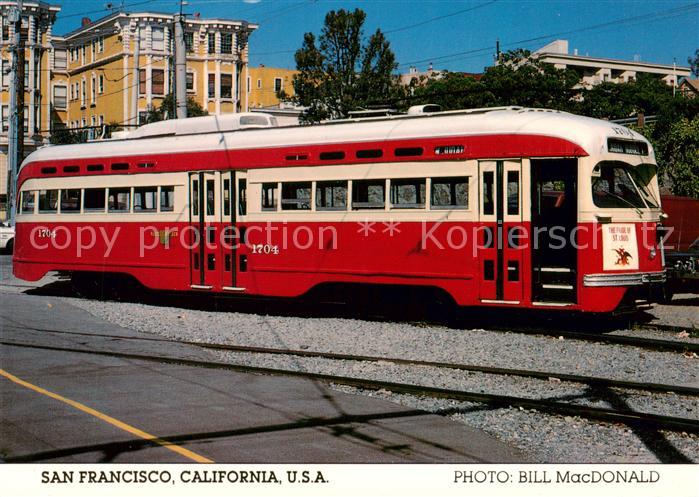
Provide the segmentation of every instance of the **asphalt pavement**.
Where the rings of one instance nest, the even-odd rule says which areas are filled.
[[[410,409],[380,399],[340,392],[322,383],[304,379],[254,374],[111,356],[109,352],[162,356],[204,361],[215,360],[209,352],[194,346],[159,340],[133,340],[155,337],[103,321],[57,297],[31,294],[32,284],[11,278],[9,255],[0,256],[0,458],[6,462],[177,462],[278,463],[446,463],[527,462],[533,459],[485,433],[438,415]],[[104,356],[71,350],[105,350]]]

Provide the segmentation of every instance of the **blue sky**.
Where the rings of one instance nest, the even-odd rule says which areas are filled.
[[[669,64],[687,65],[687,59],[699,46],[699,1],[590,0],[586,1],[504,0],[384,0],[362,1],[326,0],[189,0],[184,12],[191,14],[198,12],[204,17],[243,19],[261,25],[251,38],[250,64],[294,68],[293,52],[300,47],[305,32],[320,33],[326,12],[332,10],[361,8],[368,14],[364,32],[367,36],[379,28],[386,33],[399,64],[399,72],[406,72],[411,64],[424,71],[432,61],[435,68],[456,71],[479,72],[492,63],[496,41],[499,37],[502,49],[525,48],[533,50],[557,38],[568,39],[571,52],[576,48],[581,55]],[[62,34],[78,27],[83,14],[95,20],[108,12],[98,10],[108,2],[86,2],[82,0],[53,0],[62,7],[54,32]],[[128,11],[176,12],[180,3],[172,0],[123,0]],[[118,5],[121,0],[110,0]]]

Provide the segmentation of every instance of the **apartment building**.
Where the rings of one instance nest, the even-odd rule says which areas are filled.
[[[26,155],[44,144],[50,124],[51,92],[53,77],[52,26],[61,7],[42,2],[24,1],[23,5],[20,37],[24,40],[25,47],[24,54],[24,149]],[[1,76],[0,107],[1,122],[0,133],[0,219],[4,219],[8,185],[7,168],[9,115],[10,87],[11,44],[15,33],[13,24],[9,22],[9,10],[17,5],[15,1],[0,1],[0,72]]]
[[[294,70],[279,68],[267,67],[261,65],[257,67],[250,67],[247,83],[248,98],[251,109],[279,108],[285,106],[279,97],[281,91],[288,97],[293,97],[295,93],[293,85],[293,76],[299,72]]]
[[[117,123],[127,125],[138,125],[150,109],[158,107],[167,95],[174,92],[174,16],[169,14],[143,12],[130,14],[118,12],[94,22],[85,21],[82,27],[68,34],[61,40],[67,50],[69,83],[67,112],[63,121],[71,128]],[[197,17],[185,20],[185,41],[187,53],[187,94],[211,114],[218,114],[245,111],[249,107],[244,85],[248,75],[248,38],[258,26],[242,21],[219,19],[201,19]]]
[[[48,142],[51,131],[63,128],[79,128],[114,123],[130,126],[141,124],[149,109],[158,107],[166,96],[173,92],[174,70],[174,15],[149,12],[130,13],[116,12],[95,21],[84,18],[80,27],[61,37],[53,33],[53,25],[61,7],[38,1],[24,0],[22,16],[22,36],[25,40],[24,149],[26,155]],[[203,19],[195,16],[185,20],[185,41],[187,53],[187,95],[212,114],[248,111],[248,39],[258,26],[241,20],[217,19]],[[14,30],[8,15],[16,1],[0,0],[0,67],[2,87],[0,102],[2,125],[0,132],[0,219],[4,219],[7,188],[7,159],[9,115],[9,86],[10,46]]]
[[[604,82],[623,83],[635,80],[641,74],[649,74],[661,79],[670,86],[677,86],[681,78],[690,76],[691,71],[690,67],[635,61],[629,61],[600,58],[579,55],[576,49],[569,55],[569,44],[567,40],[557,40],[533,52],[533,55],[543,62],[552,64],[556,67],[562,69],[568,68],[576,71],[581,75],[581,86],[589,87]]]

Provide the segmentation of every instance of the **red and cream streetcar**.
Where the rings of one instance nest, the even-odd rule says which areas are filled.
[[[19,278],[35,281],[51,270],[72,274],[128,274],[151,289],[297,297],[324,284],[404,285],[443,290],[460,306],[495,306],[609,312],[647,300],[653,286],[664,281],[662,248],[656,229],[661,219],[655,160],[651,146],[642,136],[622,126],[556,111],[520,108],[494,108],[425,114],[416,109],[406,115],[334,122],[314,126],[278,127],[271,115],[245,113],[152,123],[118,138],[77,145],[49,146],[32,153],[19,170],[14,272]]]

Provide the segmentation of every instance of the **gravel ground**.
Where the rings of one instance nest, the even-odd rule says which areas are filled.
[[[213,312],[129,303],[105,302],[70,298],[66,300],[98,317],[118,325],[170,338],[248,345],[453,362],[596,376],[645,382],[699,386],[699,370],[696,356],[516,333],[450,329],[445,327],[332,318],[309,318],[270,316],[229,312]],[[491,408],[481,404],[410,396],[382,391],[364,391],[342,386],[333,386],[339,390],[360,395],[375,396],[410,407],[439,413],[459,422],[481,429],[531,454],[540,462],[573,463],[620,463],[699,462],[699,436],[670,432],[637,431],[622,425],[594,422],[575,417],[542,414],[538,411],[514,408]],[[218,352],[219,357],[237,362],[407,382],[418,380],[436,386],[477,390],[508,395],[555,398],[574,397],[575,401],[603,407],[620,402],[642,411],[669,414],[695,419],[699,418],[698,399],[672,394],[649,394],[645,392],[588,392],[575,383],[536,380],[427,368],[407,368],[388,363],[370,363]],[[697,295],[677,295],[670,305],[657,306],[650,311],[654,323],[694,329],[699,327]],[[699,337],[676,332],[632,329],[614,333],[694,342]],[[2,292],[21,292],[34,284],[17,280],[1,267]],[[39,282],[37,286],[56,280],[49,277]]]
[[[270,316],[229,312],[215,312],[138,304],[69,299],[71,303],[115,324],[171,338],[231,344],[408,358],[590,375],[644,382],[699,386],[698,358],[677,353],[649,351],[637,348],[523,334],[449,328],[334,318],[309,318]],[[391,401],[448,415],[453,419],[484,430],[534,455],[542,462],[638,462],[699,461],[699,440],[696,436],[671,433],[636,432],[626,427],[518,409],[493,409],[477,404],[418,398],[386,392],[368,392],[338,387],[358,394],[379,395]],[[644,392],[591,392],[575,383],[526,379],[422,367],[412,368],[386,363],[376,363],[224,352],[216,352],[221,359],[239,363],[354,376],[408,383],[418,381],[428,385],[536,398],[572,398],[574,402],[601,407],[622,403],[640,411],[699,419],[699,401],[695,398],[671,394],[656,394]]]

